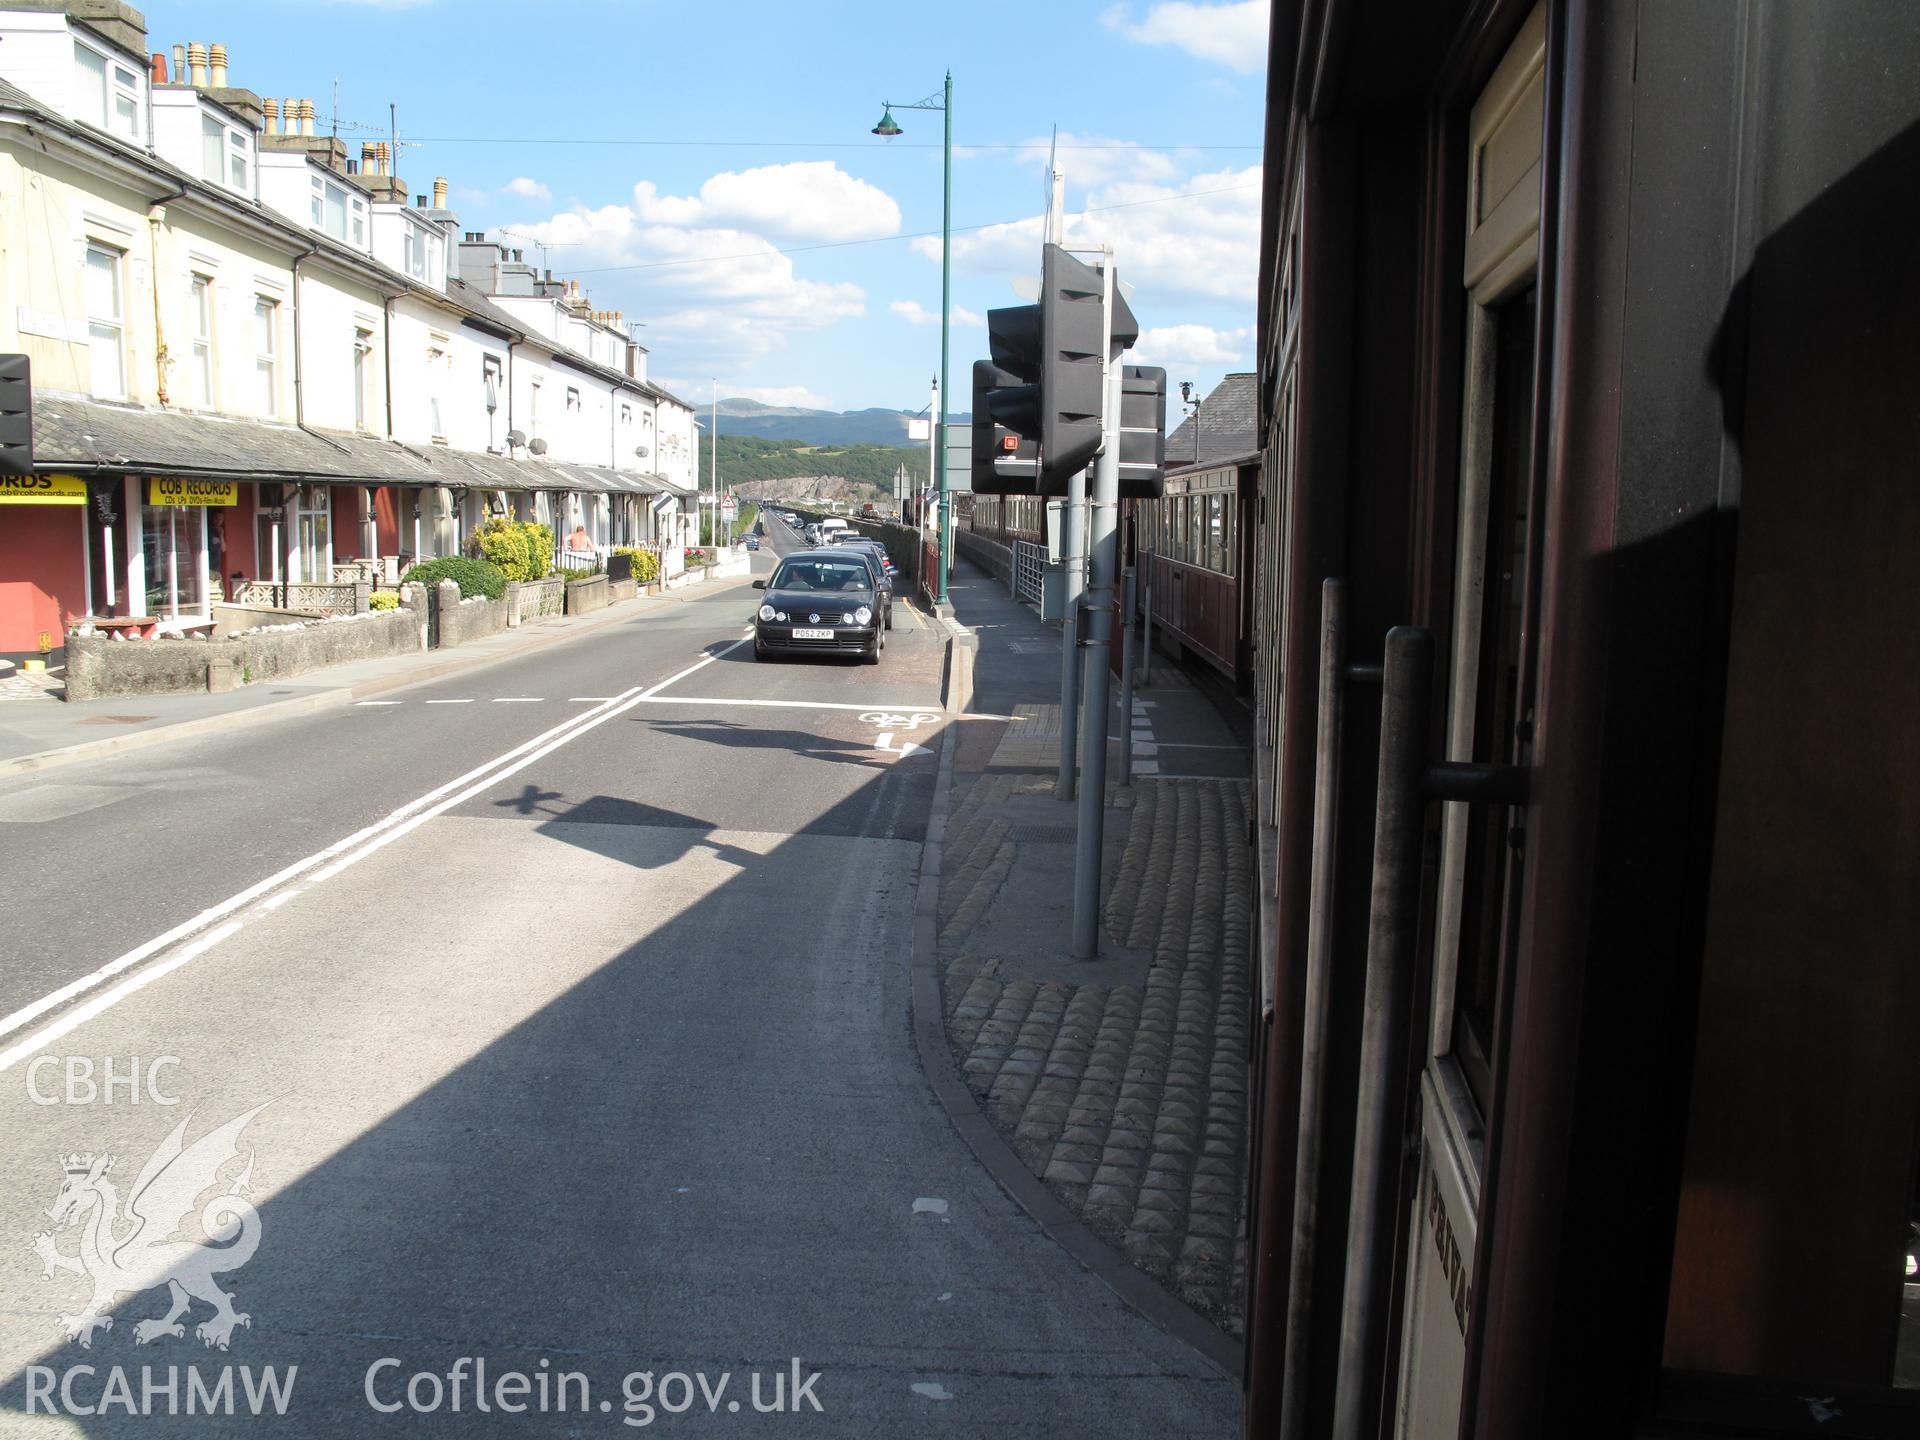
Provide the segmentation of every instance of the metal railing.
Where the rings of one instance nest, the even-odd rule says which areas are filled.
[[[1045,547],[1033,542],[1016,540],[1012,542],[1013,559],[1011,576],[1013,596],[1018,599],[1030,600],[1037,605],[1041,600],[1046,558]]]
[[[558,552],[556,568],[561,571],[580,572],[589,572],[601,567],[602,561],[598,551],[584,551],[563,549]]]

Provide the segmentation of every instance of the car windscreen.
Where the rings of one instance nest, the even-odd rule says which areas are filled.
[[[828,593],[869,590],[870,586],[869,570],[858,560],[838,561],[806,559],[790,559],[782,563],[771,584],[771,589]]]

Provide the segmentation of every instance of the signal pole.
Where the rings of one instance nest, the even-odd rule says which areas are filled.
[[[1111,342],[1114,303],[1119,290],[1111,247],[1104,250],[1103,329],[1107,342],[1103,347],[1103,408],[1101,446],[1092,470],[1092,491],[1087,530],[1088,580],[1081,604],[1088,612],[1083,701],[1081,784],[1078,797],[1075,899],[1072,952],[1079,959],[1094,959],[1099,953],[1100,888],[1103,851],[1109,681],[1109,651],[1117,562],[1117,526],[1123,367],[1114,360]]]

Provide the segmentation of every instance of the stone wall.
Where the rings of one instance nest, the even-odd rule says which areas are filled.
[[[424,638],[417,613],[401,610],[352,619],[215,639],[154,639],[120,642],[103,635],[67,637],[67,696],[70,702],[120,696],[199,691],[284,678],[333,665],[424,649]]]
[[[437,648],[454,648],[504,631],[508,628],[509,604],[508,600],[460,599],[457,585],[449,580],[435,587]]]
[[[1011,584],[1012,566],[1012,553],[1010,548],[971,531],[955,528],[955,546],[958,553],[989,571],[1003,583]]]
[[[609,581],[604,574],[587,579],[567,582],[565,609],[568,616],[586,613],[606,607],[610,602]]]

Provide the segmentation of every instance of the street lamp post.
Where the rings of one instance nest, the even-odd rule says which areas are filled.
[[[941,359],[938,426],[934,434],[936,476],[937,574],[934,599],[937,607],[948,605],[950,503],[947,475],[947,446],[951,296],[951,230],[952,80],[950,70],[946,73],[942,92],[918,102],[900,104],[898,108],[942,112],[944,124],[943,171]],[[883,117],[871,132],[888,139],[904,132],[891,115],[895,102],[883,101]]]

